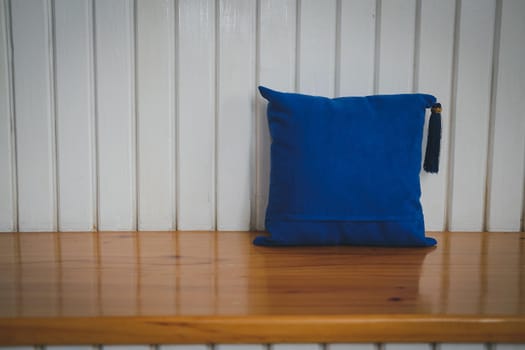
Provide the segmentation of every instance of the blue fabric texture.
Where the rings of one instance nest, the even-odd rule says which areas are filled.
[[[268,102],[267,111],[271,139],[271,166],[269,199],[265,221],[269,236],[258,236],[253,244],[267,246],[312,245],[426,246],[436,245],[436,240],[425,236],[424,220],[420,199],[421,192],[419,175],[421,167],[423,130],[426,109],[436,102],[435,96],[423,94],[373,95],[375,96],[330,98],[275,91],[261,86],[258,90]]]

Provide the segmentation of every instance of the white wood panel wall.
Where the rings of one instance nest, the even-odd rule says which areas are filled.
[[[93,85],[93,59],[92,2],[84,0],[55,0],[53,4],[54,22],[55,91],[57,179],[58,225],[60,230],[89,231],[96,227],[95,208],[96,191],[94,130],[95,124]]]
[[[176,140],[175,135],[175,77],[175,10],[173,0],[136,0],[136,68],[137,140],[137,217],[139,230],[175,229],[176,218],[175,185]]]
[[[0,231],[83,230],[234,230],[263,229],[269,176],[269,137],[265,117],[265,103],[255,88],[260,84],[282,90],[336,96],[420,91],[435,94],[444,106],[441,170],[439,175],[422,174],[423,204],[428,230],[524,230],[525,117],[521,111],[525,93],[525,6],[522,0],[195,0],[0,0]]]
[[[14,98],[17,177],[18,207],[18,228],[23,231],[52,231],[57,229],[56,143],[55,134],[53,50],[50,44],[53,38],[51,1],[34,0],[10,1],[13,68],[13,91]]]
[[[10,40],[9,5],[8,1],[2,0],[0,3],[0,231],[11,231],[17,229],[16,190],[16,182],[14,155],[14,126],[12,96],[11,55],[10,48],[11,44]]]

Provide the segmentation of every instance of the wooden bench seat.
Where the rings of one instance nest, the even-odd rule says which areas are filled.
[[[439,242],[436,248],[311,247],[277,248],[255,247],[250,243],[256,233],[244,232],[137,232],[55,233],[0,233],[0,345],[65,344],[109,344],[339,342],[525,342],[525,233],[431,233]]]

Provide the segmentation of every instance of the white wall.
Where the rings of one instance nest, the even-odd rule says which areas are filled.
[[[262,229],[268,188],[269,140],[264,113],[265,103],[255,92],[259,83],[278,89],[332,96],[420,91],[435,94],[445,107],[440,175],[422,174],[423,202],[428,230],[473,230],[516,231],[523,230],[525,149],[525,41],[525,1],[519,0],[43,0],[0,0],[0,231],[217,229],[226,230]]]

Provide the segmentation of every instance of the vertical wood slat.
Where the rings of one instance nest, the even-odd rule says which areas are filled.
[[[450,343],[441,343],[436,345],[436,350],[488,350],[487,345],[485,344],[464,344],[456,343],[458,344]]]
[[[254,140],[255,68],[255,34],[256,2],[252,0],[220,0],[219,7],[218,60],[218,93],[217,138],[216,142],[217,152],[217,230],[250,230],[251,218],[253,189],[252,178],[254,174],[253,167]]]
[[[213,350],[266,350],[267,346],[266,346],[262,344],[218,344],[213,346]]]
[[[137,0],[136,5],[136,29],[137,57],[136,66],[137,76],[136,80],[137,88],[136,102],[137,106],[137,134],[138,170],[137,177],[138,195],[137,199],[138,209],[138,230],[175,230],[175,125],[174,105],[175,101],[174,81],[175,77],[174,36],[174,2],[169,0]]]
[[[14,142],[13,138],[14,122],[12,110],[12,93],[11,88],[12,84],[11,65],[11,60],[10,55],[11,51],[10,42],[9,9],[7,0],[1,0],[0,3],[0,232],[5,231],[12,231],[16,230],[16,203],[14,157]]]
[[[159,346],[159,350],[211,350],[212,346],[211,345],[199,344],[193,344],[189,345],[161,345]]]
[[[135,174],[136,170],[135,137],[134,78],[134,61],[133,4],[132,0],[115,0],[111,1],[95,0],[95,66],[97,127],[98,169],[98,225],[100,230],[130,230],[136,228],[136,213]]]
[[[204,0],[181,0],[178,4],[178,50],[179,54],[178,81],[178,160],[178,196],[179,200],[178,215],[178,230],[210,230],[215,229],[215,98],[215,41],[216,13],[215,2]]]
[[[461,0],[459,38],[455,90],[455,111],[453,126],[454,146],[452,150],[453,163],[450,188],[451,192],[449,207],[449,229],[455,231],[479,231],[483,229],[484,215],[488,136],[491,89],[491,81],[495,11],[495,0]]]
[[[416,343],[387,343],[382,345],[382,350],[431,350],[433,349],[432,344]]]
[[[297,37],[298,37],[298,50],[297,54],[298,66],[297,88],[298,92],[303,93],[333,97],[335,93],[335,84],[336,18],[336,0],[319,1],[315,0],[299,0],[299,11],[297,14],[299,22]]]
[[[45,346],[44,345],[43,350],[96,350],[97,348],[96,346],[82,345],[68,345],[60,346],[54,345],[52,346]]]
[[[395,93],[412,92],[413,86],[415,38],[416,4],[415,0],[404,0],[400,1],[381,1],[381,17],[379,39],[379,48],[378,75],[378,93],[384,94]]]
[[[525,47],[522,40],[525,35],[525,23],[522,18],[525,13],[525,2],[517,0],[506,1],[502,2],[501,30],[497,71],[494,113],[493,155],[489,160],[491,169],[491,176],[489,180],[489,199],[487,217],[487,229],[491,231],[519,231],[521,227],[521,221],[523,213],[523,182],[525,167],[523,154],[525,150],[525,119],[523,115],[522,102],[525,98]]]
[[[310,343],[284,344],[270,344],[269,350],[322,350],[323,347],[322,344]]]
[[[59,220],[58,227],[59,231],[90,231],[96,229],[95,206],[95,200],[94,155],[94,108],[93,91],[92,2],[80,0],[54,0],[55,36],[55,73],[56,84],[55,88],[57,139],[58,216]]]
[[[151,347],[148,345],[103,345],[102,348],[102,350],[151,350]]]
[[[51,6],[49,1],[27,0],[23,1],[11,1],[11,13],[12,25],[14,74],[14,100],[16,115],[16,136],[19,231],[55,231],[57,227],[55,160],[55,128],[53,94],[53,75]]]
[[[259,2],[258,37],[258,84],[285,91],[294,91],[295,75],[296,4],[296,0],[263,0]],[[256,229],[264,230],[265,211],[267,206],[270,168],[270,138],[266,113],[267,102],[256,91],[257,97],[256,123],[257,131],[257,150],[256,155],[257,167],[256,178],[257,186],[255,195],[256,205],[255,222]]]
[[[525,350],[525,344],[494,344],[491,350]]]
[[[421,171],[421,179],[422,195],[421,200],[425,216],[425,226],[428,231],[441,231],[445,229],[445,219],[447,199],[447,186],[449,139],[451,120],[451,97],[453,53],[455,6],[455,0],[422,0],[421,5],[421,28],[420,35],[419,60],[416,64],[419,68],[417,74],[417,91],[434,95],[443,106],[442,133],[439,174],[429,174]],[[426,146],[426,139],[428,123],[428,117],[424,129],[424,140],[422,144],[423,150]]]
[[[379,350],[378,346],[377,344],[369,343],[350,343],[348,344],[342,343],[338,344],[327,344],[326,346],[326,350]]]
[[[340,56],[339,60],[340,64],[339,96],[368,95],[373,94],[374,84],[375,41],[376,17],[376,0],[343,0],[341,4],[341,11]]]

